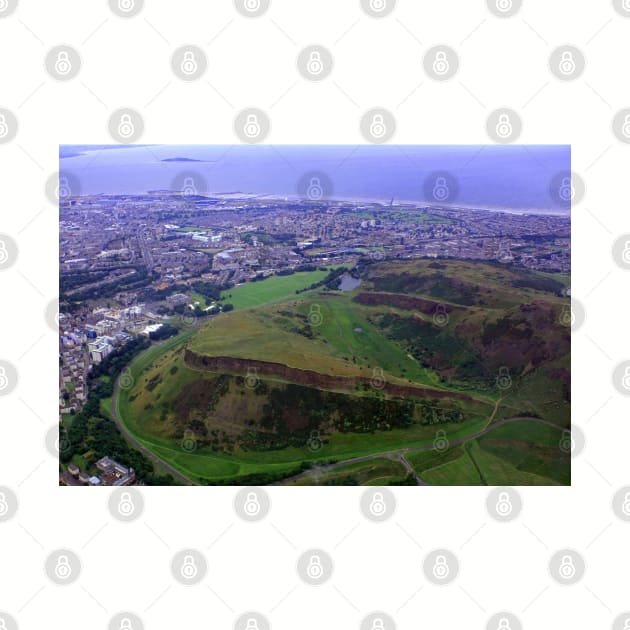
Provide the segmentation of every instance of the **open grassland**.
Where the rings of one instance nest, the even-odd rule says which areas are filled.
[[[295,290],[301,290],[324,279],[330,272],[319,270],[312,271],[297,272],[291,275],[283,276],[272,276],[260,281],[246,283],[221,292],[221,296],[225,301],[234,305],[235,309],[249,308],[295,295]]]
[[[389,382],[401,385],[416,384],[443,389],[448,388],[436,372],[421,365],[402,344],[384,334],[371,320],[375,314],[394,309],[368,306],[353,301],[352,297],[357,292],[339,293],[322,292],[315,295],[258,308],[228,313],[212,320],[187,345],[195,353],[210,356],[223,356],[278,363],[302,370],[311,370],[324,374],[348,377],[383,378]],[[485,401],[493,400],[496,392],[476,392],[473,387],[472,394]],[[418,315],[424,321],[426,317]]]
[[[569,456],[560,449],[562,430],[538,422],[523,420],[494,428],[488,434],[462,445],[455,446],[442,453],[434,451],[408,454],[407,459],[421,478],[428,483],[435,485],[506,485],[506,480],[510,480],[510,485],[570,485]]]

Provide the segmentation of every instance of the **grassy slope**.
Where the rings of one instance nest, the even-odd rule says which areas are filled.
[[[296,274],[231,289],[232,294],[241,290],[247,303],[285,298],[284,302],[262,308],[225,314],[214,320],[190,341],[190,347],[199,352],[275,360],[281,357],[283,363],[329,373],[371,375],[374,365],[383,368],[389,379],[404,383],[407,378],[432,385],[437,380],[432,372],[421,367],[396,344],[386,339],[366,319],[371,308],[351,302],[352,294],[322,295],[309,294],[293,300],[294,285],[284,284],[283,290],[262,286],[271,280],[288,281],[298,279]],[[342,459],[415,445],[430,444],[435,436],[435,427],[414,426],[410,429],[389,431],[375,435],[333,434],[320,452],[313,453],[304,448],[288,448],[281,451],[249,453],[238,451],[232,454],[214,452],[207,448],[190,453],[183,451],[178,443],[159,430],[156,420],[142,409],[151,398],[138,386],[137,398],[131,406],[125,391],[121,397],[121,412],[130,430],[154,451],[184,471],[201,480],[233,477],[268,469],[287,470],[304,461]],[[501,483],[513,483],[512,478],[538,484],[543,477],[519,471],[495,453],[475,446],[475,450],[430,468],[429,478],[422,475],[429,483],[480,483],[470,458],[472,454],[478,466],[488,467],[488,479],[502,479]],[[204,376],[186,366],[172,353],[181,340],[172,341],[144,355],[131,369],[139,386],[162,369],[163,380],[153,393],[165,399],[177,392],[186,383]],[[505,289],[509,271],[491,266],[466,265],[458,270],[452,261],[447,261],[448,272],[470,281],[483,282],[488,288],[488,300],[501,307],[515,303],[514,288]],[[289,331],[294,325],[294,317],[286,317],[281,311],[294,311],[305,320],[315,303],[322,314],[322,325],[313,328],[317,339],[310,339]],[[448,436],[468,435],[485,424],[482,420],[458,425],[444,425]],[[530,289],[517,289],[518,298],[524,300],[543,299],[560,302],[555,296]],[[164,379],[165,371],[179,361],[177,374]],[[502,408],[498,418],[509,414],[509,408]],[[401,263],[411,270],[417,263]],[[316,279],[310,278],[301,285],[313,283]]]
[[[322,280],[328,275],[328,271],[318,270],[309,272],[297,272],[288,276],[273,276],[259,282],[249,282],[222,292],[221,296],[229,303],[233,304],[236,309],[247,308],[274,301],[295,294],[295,290],[302,289]]]
[[[559,449],[562,430],[531,421],[520,421],[498,427],[485,436],[466,444],[466,448],[459,445],[443,453],[425,452],[410,454],[407,458],[422,479],[434,485],[505,485],[509,480],[509,485],[550,485],[570,483],[570,466]]]

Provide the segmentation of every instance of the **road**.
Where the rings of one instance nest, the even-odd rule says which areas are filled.
[[[184,475],[178,470],[156,455],[136,439],[126,428],[120,419],[119,406],[119,386],[120,374],[114,385],[112,399],[112,419],[119,430],[128,442],[152,461],[162,467],[178,481],[185,485],[195,485],[194,482]],[[137,360],[145,353],[142,353],[135,359]],[[152,345],[147,351],[156,346]]]
[[[434,445],[432,443],[423,445],[381,452],[340,461],[323,467],[318,467],[316,472],[311,470],[300,473],[276,482],[270,485],[285,485],[301,479],[307,478],[314,474],[320,474],[332,471],[336,469],[357,463],[367,462],[375,459],[386,458],[400,462],[413,477],[418,485],[430,485],[421,479],[406,459],[404,454],[414,452],[429,451],[435,449]],[[136,439],[126,428],[120,419],[118,394],[120,375],[114,385],[112,400],[112,419],[125,438],[138,450],[155,463],[159,464],[177,480],[186,485],[195,485],[195,483],[178,470],[155,454]],[[539,418],[520,416],[503,419],[492,423],[498,407],[497,403],[488,423],[483,429],[472,434],[454,439],[449,441],[449,448],[483,436],[496,428],[515,422],[525,420],[540,423],[561,430],[563,429],[552,422]],[[137,356],[134,362],[138,360],[143,356],[144,352]],[[153,344],[145,353],[155,347]],[[164,344],[167,340],[156,345]]]
[[[428,485],[420,479],[404,457],[404,454],[412,452],[429,451],[435,448],[432,443],[414,447],[409,447],[362,456],[345,460],[326,466],[317,468],[318,475],[343,467],[357,463],[367,462],[375,459],[386,458],[400,461],[411,474],[413,474],[418,485]],[[449,448],[483,436],[496,428],[515,422],[526,420],[540,423],[561,430],[562,428],[549,421],[543,419],[523,416],[500,420],[491,425],[488,425],[478,432],[449,441]],[[314,471],[305,471],[305,472],[287,478],[271,485],[285,485],[301,479],[308,478]]]

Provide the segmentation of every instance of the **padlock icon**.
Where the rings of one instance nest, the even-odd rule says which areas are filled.
[[[183,437],[182,442],[182,447],[184,451],[190,452],[194,451],[197,447],[197,443],[196,438],[194,432],[190,430],[186,430]]]
[[[559,196],[561,200],[565,202],[569,202],[573,199],[575,194],[575,190],[570,177],[563,177],[561,183],[559,190]]]
[[[562,557],[559,569],[559,573],[560,577],[566,580],[572,579],[576,574],[576,569],[572,558],[568,555],[561,556]]]
[[[198,569],[194,560],[193,556],[189,555],[184,556],[184,557],[181,569],[181,574],[185,579],[190,580],[194,579],[198,574]]]
[[[181,70],[185,75],[190,76],[194,75],[198,69],[198,64],[196,60],[195,55],[193,51],[185,51],[183,57],[180,67]]]
[[[383,115],[379,114],[375,114],[371,122],[370,129],[370,135],[374,138],[378,139],[382,138],[386,135],[387,131],[387,127],[384,121]]]
[[[371,630],[385,630],[384,621],[380,618],[376,618],[373,622],[371,628]]]
[[[446,433],[442,428],[436,432],[436,436],[434,440],[433,445],[434,449],[439,452],[445,452],[449,447],[449,442]]]
[[[446,178],[442,177],[437,177],[432,192],[433,196],[436,201],[443,201],[447,200],[450,195],[450,191],[447,182]]]
[[[133,630],[133,627],[130,619],[128,618],[123,618],[121,621],[120,625],[119,630]]]
[[[630,517],[630,492],[629,492],[627,493],[626,493],[622,504],[621,509],[624,515]]]
[[[511,626],[509,620],[506,618],[501,618],[498,623],[497,628],[497,630],[511,630]]]
[[[434,324],[439,327],[443,327],[447,325],[448,321],[448,315],[445,304],[438,304],[435,309],[432,320]]]
[[[308,577],[314,580],[322,579],[323,574],[323,569],[320,556],[315,554],[310,557],[306,571]]]
[[[133,10],[135,5],[135,0],[118,0],[118,9],[124,12],[128,12]]]
[[[70,61],[69,56],[67,51],[59,51],[54,65],[55,72],[59,75],[64,76],[70,73],[72,69],[72,65]]]
[[[245,135],[249,138],[255,138],[260,135],[261,131],[260,123],[256,114],[248,114],[244,128]]]
[[[261,507],[257,494],[252,492],[247,494],[247,497],[244,505],[244,509],[245,513],[249,516],[256,516],[260,513]]]
[[[259,630],[259,626],[257,620],[253,618],[251,618],[247,620],[246,626],[246,630]]]
[[[571,432],[568,430],[564,430],[561,438],[559,444],[560,449],[566,453],[572,452],[575,448],[575,444]]]
[[[511,10],[513,6],[513,1],[511,0],[496,0],[496,5],[497,9],[501,12],[507,12]]]
[[[193,196],[197,195],[197,191],[193,177],[186,177],[183,183],[182,192],[184,196]]]
[[[5,493],[1,492],[0,493],[0,517],[5,516],[8,512],[9,508]]]
[[[501,492],[498,497],[496,507],[496,511],[499,516],[506,517],[512,513],[513,509],[513,505],[509,496],[508,492]]]
[[[323,321],[323,317],[321,313],[321,306],[316,303],[310,306],[308,317],[309,325],[317,327],[321,325]]]
[[[324,197],[324,193],[319,176],[311,178],[309,186],[307,190],[307,197],[311,200],[320,200]]]
[[[1,12],[5,11],[8,7],[8,0],[0,0],[0,12]],[[0,630],[2,630],[2,626],[0,624]],[[4,622],[4,620],[0,619],[1,622]]]
[[[311,430],[309,438],[307,441],[307,445],[310,450],[314,452],[319,450],[323,447],[323,443],[321,439],[319,430]]]
[[[626,390],[630,390],[630,366],[627,366],[624,371],[623,382],[623,386]]]
[[[385,502],[383,494],[380,492],[375,492],[371,500],[369,508],[370,513],[375,516],[383,516],[387,510],[387,506]]]
[[[559,64],[559,69],[562,74],[566,76],[572,75],[576,69],[576,64],[573,55],[572,51],[563,51],[561,57]]]
[[[0,115],[0,138],[3,138],[8,135],[9,131],[8,125],[7,124],[5,115],[1,114]]]
[[[121,495],[118,506],[118,511],[120,515],[127,517],[132,515],[135,509],[135,506],[132,500],[131,496],[129,492],[123,492]]]
[[[387,4],[386,0],[370,0],[370,9],[375,12],[381,12],[386,9]]]
[[[622,253],[622,259],[624,263],[629,264],[630,264],[630,240],[627,240],[625,244],[624,249]]]
[[[253,12],[259,10],[261,6],[261,0],[245,0],[244,7],[247,11]]]
[[[0,618],[0,630],[8,630],[6,624],[6,622],[4,618]],[[0,2],[0,11],[3,10],[2,6],[2,2]]]
[[[434,577],[440,580],[446,579],[450,573],[450,569],[447,562],[445,555],[438,555],[435,560],[435,562],[432,570]]]
[[[630,114],[627,114],[624,119],[624,122],[622,128],[622,133],[626,138],[630,138]]]
[[[627,617],[625,621],[623,630],[630,630],[630,617]],[[628,10],[630,11],[630,0],[629,0],[628,4],[629,4]]]
[[[383,389],[385,385],[385,378],[384,373],[382,368],[377,366],[377,367],[373,368],[373,372],[371,380],[371,385],[376,389]]]
[[[63,176],[59,176],[58,185],[55,192],[58,200],[62,200],[66,199],[71,196],[71,191],[69,183],[67,177]]]
[[[499,368],[499,371],[496,380],[497,387],[500,389],[509,389],[512,384],[512,380],[507,367],[504,366]]]
[[[622,5],[623,10],[630,12],[630,0],[623,0]],[[630,624],[630,620],[625,623]]]
[[[257,387],[259,383],[259,379],[257,373],[257,368],[248,367],[247,372],[245,379],[245,384],[248,388],[253,389]]]
[[[575,315],[570,307],[564,306],[560,315],[559,321],[561,325],[569,327],[573,326],[575,322]]]
[[[498,136],[503,139],[507,138],[512,135],[513,129],[508,113],[499,115],[497,124],[495,129]]]
[[[320,51],[312,51],[309,56],[309,59],[307,65],[307,71],[312,75],[316,76],[322,73],[324,66],[322,60]]]
[[[9,384],[9,380],[4,366],[0,366],[0,391],[5,389],[7,388]]]
[[[60,555],[57,560],[54,570],[56,577],[62,580],[68,579],[71,575],[72,569],[69,563],[68,555]]]
[[[125,139],[129,138],[134,135],[135,129],[129,114],[121,114],[118,129],[118,133],[121,137]]]
[[[444,51],[437,51],[434,58],[432,68],[433,66],[433,71],[436,75],[441,76],[447,74],[450,68],[450,64]]]

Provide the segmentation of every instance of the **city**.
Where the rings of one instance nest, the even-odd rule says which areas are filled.
[[[240,193],[200,194],[188,188],[181,191],[155,191],[140,195],[60,195],[60,316],[60,420],[82,413],[92,390],[114,388],[99,367],[142,338],[144,347],[231,310],[230,290],[246,283],[265,282],[272,278],[340,268],[351,270],[365,261],[440,259],[482,261],[539,272],[566,275],[570,274],[570,219],[569,215],[504,212],[426,204],[298,198],[293,199]],[[125,474],[109,476],[101,470],[112,453],[101,453],[100,461],[92,461],[89,453],[73,453],[70,465],[59,474],[64,485],[108,485],[140,483],[129,462],[116,463]]]

